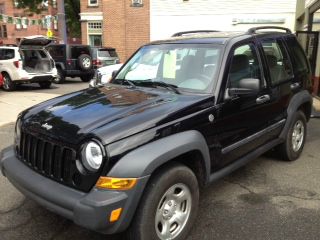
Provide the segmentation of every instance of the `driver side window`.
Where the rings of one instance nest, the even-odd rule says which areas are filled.
[[[257,55],[256,49],[252,43],[248,43],[250,44],[243,45],[238,47],[234,50],[230,68],[229,70],[228,79],[228,87],[231,88],[240,88],[240,80],[243,79],[248,78],[252,78],[261,80],[261,70]]]

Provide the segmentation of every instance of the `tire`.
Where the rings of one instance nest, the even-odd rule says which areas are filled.
[[[40,87],[43,89],[49,89],[52,83],[53,82],[47,81],[43,81],[45,82],[39,82]]]
[[[6,91],[11,91],[15,90],[16,86],[14,82],[11,79],[8,73],[2,73],[3,77],[3,89]]]
[[[84,82],[88,82],[94,77],[91,75],[86,75],[84,76],[80,76],[80,79]]]
[[[278,146],[277,149],[279,152],[282,159],[288,161],[293,161],[299,158],[303,150],[306,138],[307,132],[307,127],[306,123],[307,121],[305,115],[302,111],[298,111],[293,115],[293,120],[288,130],[285,142]]]
[[[178,240],[186,239],[187,235],[193,224],[197,215],[199,196],[199,189],[197,179],[193,172],[188,168],[182,165],[174,164],[165,167],[154,175],[147,186],[131,225],[127,233],[128,239],[133,240],[167,239]],[[180,195],[185,196],[180,203],[176,197]],[[184,217],[177,221],[178,212]],[[169,227],[165,227],[166,223],[169,224],[171,232],[165,230]]]
[[[92,61],[91,57],[87,54],[81,54],[78,58],[78,64],[81,70],[86,71],[90,70],[92,67]]]
[[[62,69],[60,68],[61,67],[57,68],[57,78],[54,78],[53,81],[55,84],[62,84],[65,80],[65,75]]]

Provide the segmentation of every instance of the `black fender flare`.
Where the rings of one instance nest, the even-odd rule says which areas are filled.
[[[306,103],[310,103],[310,104],[312,108],[312,105],[313,99],[311,95],[307,90],[304,90],[294,95],[290,101],[289,105],[287,109],[287,120],[285,125],[279,137],[284,140],[286,139],[286,136],[290,126],[291,126],[292,121],[294,113],[298,110],[300,106]],[[308,118],[311,116],[305,116]]]
[[[203,162],[205,169],[205,178],[207,183],[209,179],[211,164],[208,146],[204,137],[199,131],[193,130],[187,131],[171,135],[152,142],[138,148],[130,152],[121,158],[112,168],[107,175],[107,176],[123,178],[138,178],[151,175],[157,168],[178,156],[191,151],[198,150],[202,154]]]

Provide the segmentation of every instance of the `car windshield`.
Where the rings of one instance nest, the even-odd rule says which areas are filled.
[[[150,82],[159,83],[164,87],[164,83],[173,87],[187,91],[206,93],[210,92],[217,77],[218,62],[219,62],[221,51],[221,46],[210,44],[163,44],[159,45],[151,45],[143,47],[132,57],[117,75],[111,83],[118,83],[125,84],[129,81],[135,85],[150,86],[159,86],[159,84],[150,84]]]

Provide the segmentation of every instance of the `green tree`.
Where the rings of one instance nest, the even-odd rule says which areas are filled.
[[[69,36],[76,37],[80,37],[81,33],[80,16],[79,17],[80,9],[80,0],[65,0],[65,11],[66,15],[67,31],[69,34]],[[18,3],[18,8],[25,9],[25,11],[32,14],[33,13],[38,14],[42,12],[47,8],[49,4],[52,4],[52,0],[11,0]],[[59,0],[56,1],[59,2]]]

